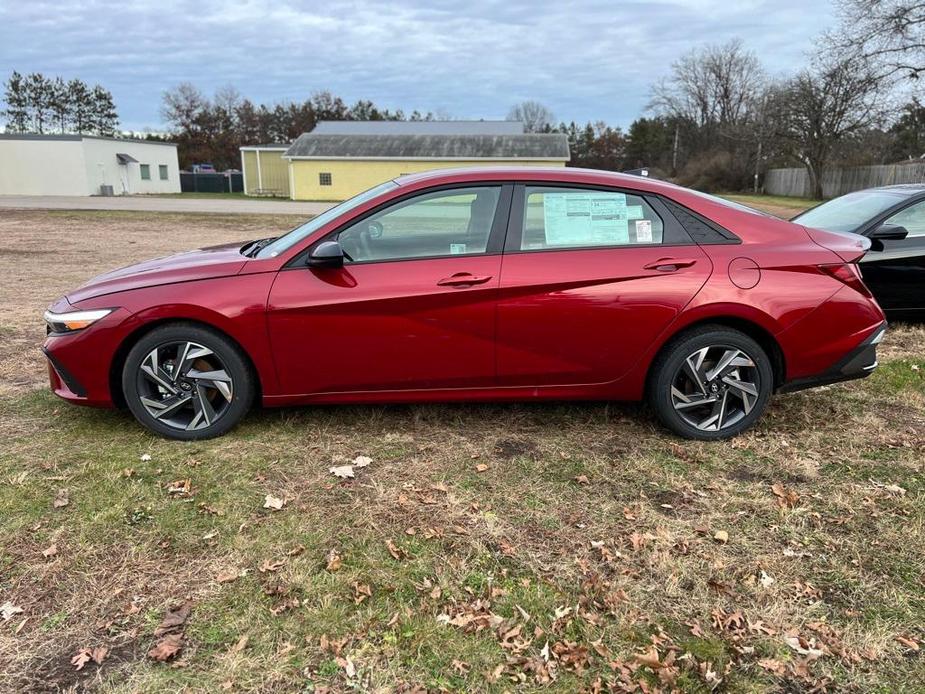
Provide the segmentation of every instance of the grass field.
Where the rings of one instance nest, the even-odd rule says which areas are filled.
[[[721,195],[726,198],[776,215],[789,220],[800,212],[821,203],[810,199],[767,195],[730,193]]]
[[[0,691],[137,692],[547,691],[920,692],[925,675],[925,327],[894,325],[881,350],[881,367],[867,380],[775,398],[757,429],[728,443],[690,443],[670,437],[635,405],[557,404],[326,407],[257,411],[225,438],[185,445],[147,435],[126,413],[75,408],[58,401],[45,390],[40,311],[56,296],[105,268],[193,246],[277,234],[299,218],[84,212],[5,211],[0,218],[3,315],[0,319]],[[329,472],[361,456],[372,460],[347,480]]]

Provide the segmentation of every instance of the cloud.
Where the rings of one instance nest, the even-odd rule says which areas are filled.
[[[669,71],[672,62],[696,45],[741,37],[772,73],[786,73],[801,66],[816,34],[833,20],[830,6],[798,0],[745,0],[720,5],[712,0],[579,0],[568,3],[487,0],[378,3],[367,0],[325,4],[295,0],[265,2],[220,0],[103,3],[68,0],[59,2],[0,0],[0,71],[41,72],[99,82],[113,91],[125,127],[158,126],[161,92],[181,81],[192,81],[208,93],[229,83],[254,101],[270,103],[304,98],[314,91],[326,88],[350,101],[366,97],[385,107],[445,112],[457,117],[503,117],[511,104],[530,98],[544,102],[563,120],[604,120],[624,127],[643,111],[651,84]]]

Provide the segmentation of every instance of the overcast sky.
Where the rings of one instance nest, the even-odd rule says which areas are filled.
[[[625,127],[644,111],[651,83],[667,73],[673,60],[699,44],[741,37],[760,57],[770,74],[783,74],[802,67],[818,33],[835,23],[832,5],[824,0],[589,0],[553,2],[510,0],[438,0],[426,2],[333,2],[202,0],[186,3],[173,0],[105,2],[89,0],[0,0],[0,79],[5,80],[13,69],[99,82],[113,92],[124,129],[159,128],[161,92],[181,81],[191,81],[208,93],[229,83],[256,102],[300,100],[319,89],[329,89],[349,102],[367,97],[385,108],[442,112],[456,118],[503,118],[511,104],[530,98],[547,104],[559,120],[602,120]]]

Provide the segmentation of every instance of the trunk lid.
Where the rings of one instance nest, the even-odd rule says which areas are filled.
[[[867,252],[871,246],[871,241],[866,237],[853,233],[822,230],[803,226],[804,229],[812,241],[818,245],[831,251],[844,261],[848,263],[857,263]]]

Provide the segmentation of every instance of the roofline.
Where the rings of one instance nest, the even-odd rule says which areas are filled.
[[[239,147],[239,151],[287,151],[291,145],[271,146],[249,145],[251,146],[243,146]]]
[[[49,134],[27,133],[0,133],[0,140],[23,140],[46,141],[81,141],[87,139],[100,140],[112,142],[122,142],[143,144],[150,145],[157,145],[177,147],[177,143],[158,140],[145,140],[134,138],[120,138],[86,134]]]
[[[440,120],[435,119],[429,120],[416,120],[378,119],[352,120],[338,119],[332,120],[328,119],[317,121],[318,123],[327,122],[337,123],[348,122],[376,123],[383,122],[396,122],[419,123],[437,122],[468,123],[525,123],[525,121],[519,120],[510,120],[502,118],[498,119],[454,119]]]
[[[503,161],[507,162],[516,161],[538,161],[547,162],[560,161],[565,162],[569,161],[571,157],[518,157],[514,156],[496,157],[478,157],[472,156],[450,157],[421,157],[385,156],[311,156],[285,155],[281,158],[291,160],[348,160],[371,161]]]

